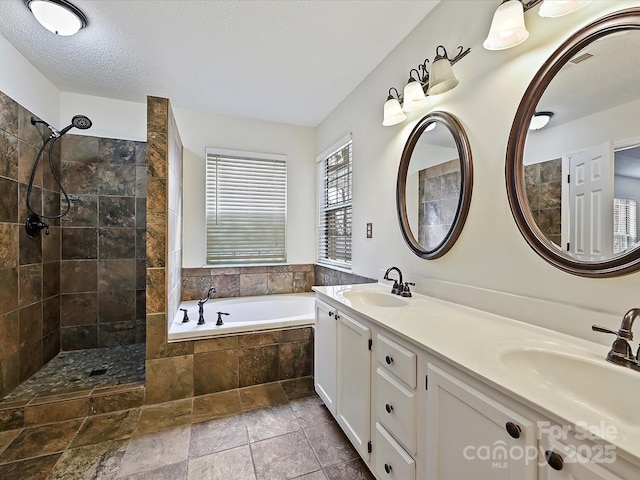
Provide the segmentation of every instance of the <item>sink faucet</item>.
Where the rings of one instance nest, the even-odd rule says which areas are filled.
[[[388,268],[385,273],[383,277],[384,280],[394,281],[394,283],[391,292],[392,294],[401,295],[403,288],[403,278],[402,273],[398,267],[393,266]],[[398,273],[399,277],[397,280],[389,277],[389,273],[394,270]]]
[[[619,365],[634,369],[640,371],[640,346],[635,357],[627,340],[633,340],[633,336],[632,329],[635,319],[640,316],[640,308],[633,308],[624,315],[620,328],[617,332],[608,328],[595,325],[591,326],[594,331],[616,335],[616,339],[606,357],[607,361]]]

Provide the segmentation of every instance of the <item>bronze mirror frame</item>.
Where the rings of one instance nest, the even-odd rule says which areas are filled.
[[[470,145],[465,131],[460,122],[451,114],[440,111],[435,111],[427,114],[419,121],[410,134],[403,149],[398,172],[396,188],[396,201],[398,218],[403,237],[410,249],[418,256],[425,259],[435,259],[441,257],[450,250],[460,235],[466,219],[470,205],[473,180],[473,171]],[[421,135],[430,124],[438,121],[447,128],[453,137],[459,154],[461,183],[458,204],[451,227],[440,244],[431,250],[425,249],[416,239],[411,230],[407,214],[405,190],[409,165],[413,151]]]
[[[541,232],[531,212],[527,198],[523,164],[524,150],[530,120],[535,112],[536,107],[544,92],[561,68],[580,51],[593,42],[607,35],[627,30],[640,30],[640,8],[636,7],[609,14],[584,27],[574,34],[555,51],[537,72],[524,94],[517,111],[511,130],[507,146],[505,172],[507,192],[512,214],[520,231],[533,250],[545,260],[560,270],[577,276],[598,278],[618,276],[628,274],[640,269],[640,244],[626,253],[620,254],[604,261],[590,262],[576,260],[552,242]]]

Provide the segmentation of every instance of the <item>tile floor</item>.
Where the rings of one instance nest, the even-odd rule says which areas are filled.
[[[318,397],[316,397],[310,379],[289,389],[286,384],[276,383],[217,394],[203,403],[189,399],[4,432],[0,432],[0,478],[4,480],[115,479],[142,480],[271,480],[282,479],[327,480],[374,480],[372,476]],[[237,413],[228,415],[237,401]]]

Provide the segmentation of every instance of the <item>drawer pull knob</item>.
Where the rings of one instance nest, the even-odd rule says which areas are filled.
[[[506,425],[506,429],[508,433],[511,437],[516,439],[520,437],[521,429],[519,426],[512,422],[507,422]]]
[[[328,313],[329,317],[332,317],[334,313],[332,312],[334,311],[329,311]]]
[[[563,469],[563,461],[562,456],[555,452],[547,450],[545,453],[545,458],[550,467],[555,470],[559,471]]]
[[[393,406],[389,404],[386,404],[385,406],[385,410],[390,414],[393,410]]]
[[[389,474],[390,474],[392,470],[392,466],[389,464],[385,463],[384,468],[386,473]]]
[[[385,358],[386,363],[389,365],[391,365],[393,362],[393,358],[390,356],[388,354]]]

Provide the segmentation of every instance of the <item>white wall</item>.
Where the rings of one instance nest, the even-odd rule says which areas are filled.
[[[407,278],[416,280],[416,291],[432,292],[445,285],[471,286],[483,307],[499,297],[523,311],[523,302],[512,300],[524,296],[576,306],[597,312],[608,312],[617,323],[628,308],[639,306],[640,273],[610,279],[588,279],[564,273],[545,262],[527,244],[517,228],[510,211],[505,187],[505,154],[511,125],[521,98],[532,78],[548,56],[574,31],[606,13],[627,7],[640,5],[638,1],[598,1],[571,15],[553,19],[542,19],[533,11],[525,14],[531,38],[518,47],[504,51],[487,51],[481,47],[498,3],[492,0],[482,1],[444,0],[321,124],[317,134],[317,150],[321,151],[346,132],[353,131],[354,185],[353,269],[356,274],[381,278],[381,271],[392,265],[400,267]],[[470,211],[463,232],[454,247],[443,258],[427,261],[413,255],[403,241],[396,216],[395,187],[398,165],[405,140],[420,117],[432,110],[442,110],[453,114],[460,120],[469,137],[474,165],[474,182]],[[440,96],[430,98],[430,107],[413,115],[403,124],[391,127],[382,127],[383,104],[389,87],[403,88],[409,71],[428,57],[432,59],[439,43],[454,51],[458,44],[473,50],[453,68],[461,82],[457,88]],[[585,332],[591,330],[585,318],[540,318],[549,325],[575,322],[578,330]],[[543,309],[523,313],[528,321],[542,316]],[[373,222],[374,237],[366,240],[365,227],[366,222]],[[472,294],[459,300],[471,302]],[[490,292],[506,294],[501,297]]]
[[[54,124],[58,122],[60,111],[60,91],[16,50],[4,37],[0,34],[0,90],[34,114],[46,121]]]
[[[183,175],[184,180],[183,211],[183,267],[202,267],[205,263],[205,149],[209,147],[287,155],[288,168],[287,203],[287,263],[314,263],[316,259],[315,170],[316,145],[315,140],[315,129],[260,121],[211,115],[175,108],[174,112],[184,147],[184,158]]]

